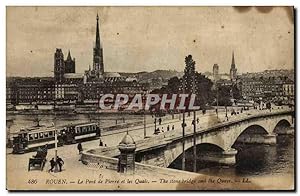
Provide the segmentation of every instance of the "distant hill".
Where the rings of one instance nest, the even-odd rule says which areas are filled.
[[[171,78],[176,76],[178,77],[182,77],[183,73],[184,72],[180,72],[173,70],[156,70],[152,72],[146,72],[128,73],[119,73],[123,76],[128,77],[135,77],[139,80],[141,81],[154,79],[158,79],[167,80]]]

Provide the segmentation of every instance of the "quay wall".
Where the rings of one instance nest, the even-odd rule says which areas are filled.
[[[81,157],[81,162],[85,165],[90,168],[102,170],[100,169],[107,169],[115,171],[117,171],[118,167],[118,158],[114,158],[108,157],[102,155],[94,154],[90,153],[88,149],[87,151],[83,151]],[[193,176],[198,176],[199,174],[194,173],[190,172],[173,169],[161,167],[150,165],[135,162],[135,172],[140,173],[153,173],[153,171],[156,175],[171,176],[177,176],[181,174]]]

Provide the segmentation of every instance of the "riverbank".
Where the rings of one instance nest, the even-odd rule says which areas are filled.
[[[63,114],[67,115],[86,114],[101,114],[114,115],[112,114],[121,115],[127,114],[132,115],[143,115],[144,113],[148,115],[152,113],[148,110],[145,111],[141,110],[136,111],[132,110],[102,110],[98,108],[94,107],[75,106],[71,108],[53,109],[37,109],[33,104],[29,106],[33,106],[26,109],[15,109],[15,106],[6,109],[6,114],[13,115],[13,114],[28,115],[50,115],[59,114],[57,115]],[[228,106],[227,109],[230,112],[234,110],[236,111],[240,111],[241,110],[242,106]],[[209,112],[215,112],[216,106],[212,106],[206,109],[206,113]],[[220,112],[225,111],[225,106],[218,106],[218,109]],[[171,115],[173,113],[161,113],[162,117],[166,114],[170,114]],[[179,112],[175,112],[174,114],[179,114]],[[251,107],[246,107],[249,108]],[[203,111],[198,111],[201,112]]]

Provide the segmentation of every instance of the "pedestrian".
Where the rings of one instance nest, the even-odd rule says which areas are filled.
[[[162,120],[163,119],[159,118],[159,125],[161,125]]]
[[[195,123],[195,119],[194,121],[193,119],[191,124],[194,125]]]
[[[171,130],[170,129],[169,124],[167,127],[167,131]]]
[[[56,166],[56,163],[53,157],[50,161],[51,168],[47,171],[49,172],[53,172],[54,167]]]
[[[100,139],[99,146],[103,146],[103,142],[101,138]]]
[[[199,123],[199,118],[196,119],[197,123],[198,125]]]
[[[77,146],[77,148],[79,152],[80,155],[83,150],[81,142],[79,142]]]
[[[163,127],[162,128],[162,132],[164,132]]]
[[[172,125],[172,130],[174,130],[174,125]]]
[[[62,159],[62,157],[61,159],[58,155],[57,158],[57,163],[59,166],[59,170],[61,173],[62,169],[63,164],[64,166],[64,161]]]

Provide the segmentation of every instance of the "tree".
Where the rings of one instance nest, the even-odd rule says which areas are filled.
[[[207,78],[206,77],[206,76],[201,74],[201,73],[196,72],[194,73],[195,77],[195,81],[194,83],[193,79],[193,77],[191,81],[191,76],[190,74],[186,74],[187,82],[185,82],[191,85],[190,87],[186,86],[185,91],[186,94],[192,94],[193,92],[193,84],[195,83],[195,91],[196,96],[195,105],[201,106],[201,108],[204,108],[206,104],[211,104],[214,96],[211,89],[213,84],[211,80]],[[153,93],[157,93],[164,94],[164,93],[171,94],[177,94],[181,92],[183,82],[183,78],[174,77],[170,79],[169,78],[167,86],[161,88],[161,89],[153,91]]]
[[[201,108],[204,108],[206,104],[211,104],[213,100],[213,95],[212,90],[213,82],[204,75],[201,74],[196,72],[195,75],[195,87],[196,101],[195,101],[197,105],[201,106]]]
[[[181,86],[181,80],[177,77],[172,77],[174,78],[170,78],[168,82],[168,84],[166,88],[166,89],[168,92],[169,93],[174,93],[176,92],[177,94]]]
[[[195,61],[193,60],[191,55],[187,55],[189,56],[186,56],[185,61],[186,66],[184,72],[184,76],[181,78],[175,77],[171,78],[168,80],[168,84],[160,89],[153,90],[152,93],[163,94],[177,94],[182,93],[183,83],[184,81],[185,90],[185,94],[192,94],[193,92],[193,87],[195,84],[195,92],[196,96],[195,105],[200,106],[203,110],[207,104],[212,104],[212,103],[214,99],[214,94],[212,91],[213,82],[204,75],[195,71]]]
[[[221,106],[231,106],[232,104],[231,100],[230,102],[231,96],[231,88],[228,86],[217,86],[217,89],[213,91],[215,99],[215,100],[218,99],[218,105]],[[217,105],[216,100],[213,105]]]
[[[241,99],[242,97],[242,96],[239,89],[238,90],[237,84],[235,84],[232,86],[232,90],[233,98],[236,99]]]
[[[184,74],[183,78],[184,82],[185,93],[192,93],[193,91],[194,80],[195,74],[195,66],[196,62],[193,60],[192,55],[189,55],[185,57],[185,65]]]

